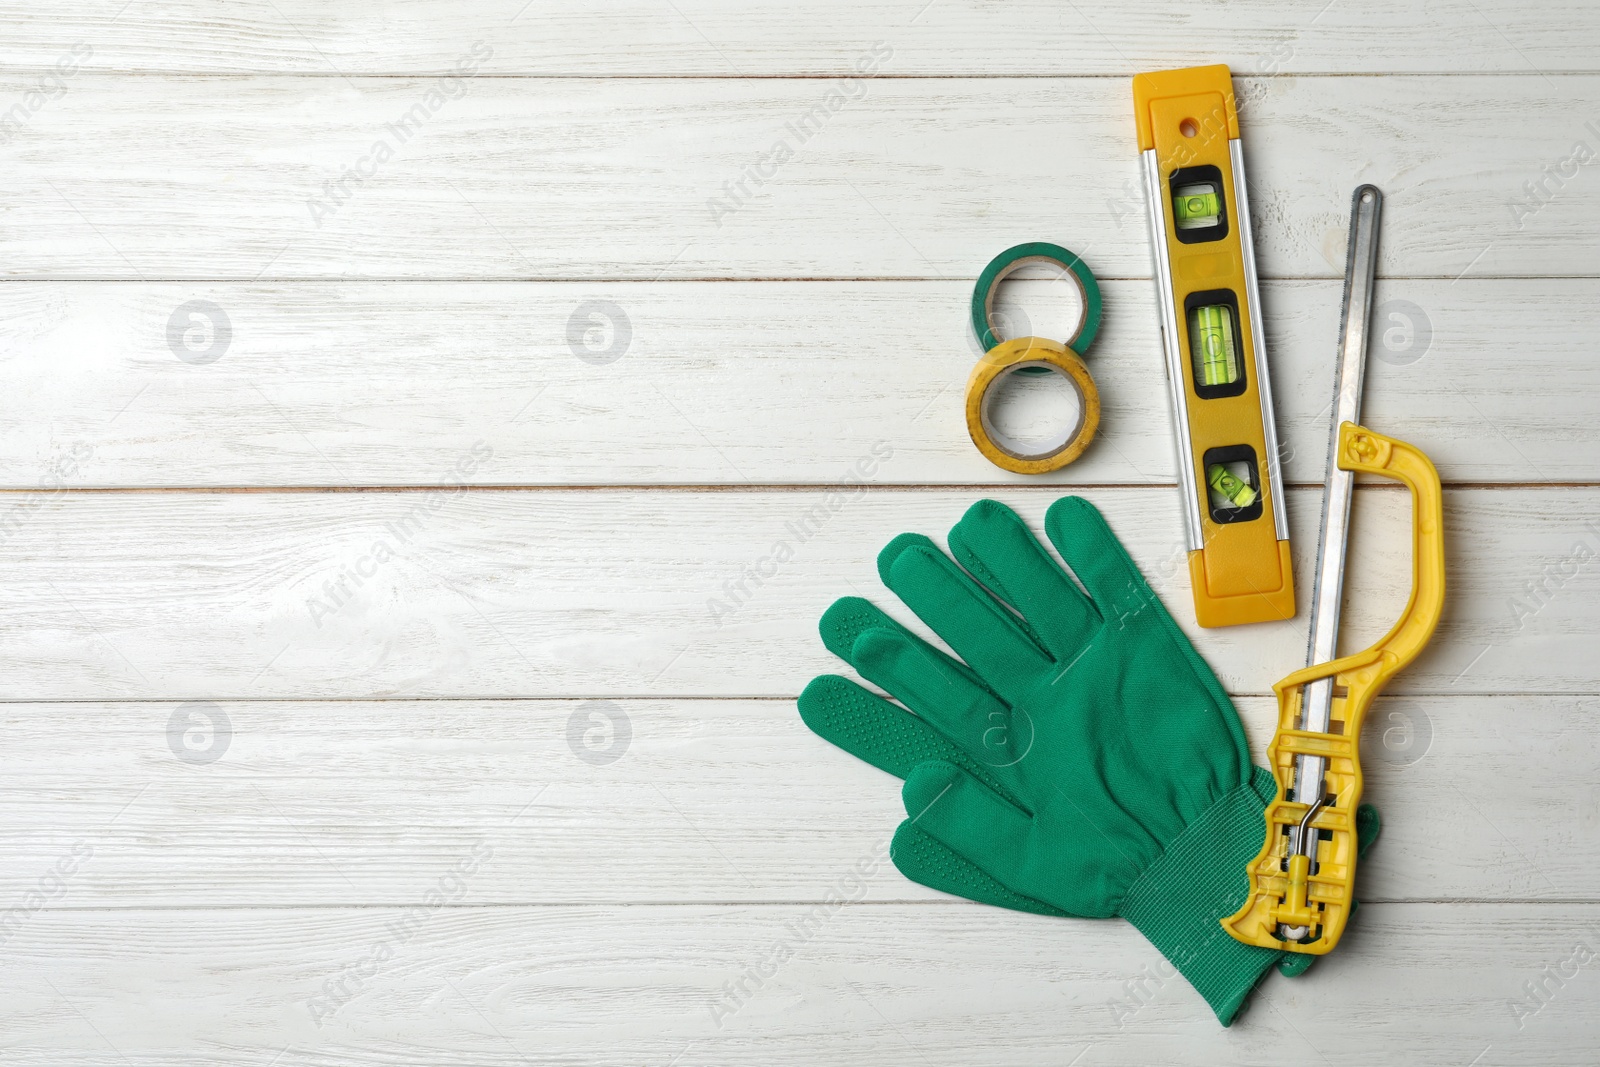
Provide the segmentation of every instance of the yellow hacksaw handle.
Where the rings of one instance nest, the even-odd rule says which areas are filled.
[[[1277,797],[1266,810],[1266,841],[1248,868],[1250,894],[1237,914],[1220,921],[1229,934],[1247,944],[1318,956],[1336,947],[1351,912],[1357,856],[1356,813],[1363,787],[1358,751],[1361,725],[1372,701],[1390,677],[1414,659],[1429,640],[1441,616],[1444,594],[1442,491],[1437,471],[1426,455],[1410,445],[1345,421],[1341,425],[1336,463],[1341,469],[1393,478],[1407,485],[1413,501],[1413,582],[1407,608],[1386,636],[1363,652],[1296,671],[1273,686],[1279,701],[1279,724],[1267,755],[1277,783]],[[1307,856],[1288,856],[1289,832],[1305,817],[1309,806],[1287,799],[1294,783],[1296,757],[1303,754],[1326,758],[1325,793],[1335,799],[1321,809],[1309,826],[1332,835],[1317,842],[1314,865]],[[1298,730],[1304,685],[1331,676],[1334,681],[1332,716],[1327,733]],[[1279,924],[1311,928],[1302,942],[1280,940],[1276,935]]]

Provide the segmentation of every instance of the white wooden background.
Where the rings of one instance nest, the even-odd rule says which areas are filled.
[[[22,1065],[997,1064],[1591,1064],[1600,1059],[1600,561],[1600,176],[1600,14],[1588,6],[1491,0],[1124,3],[820,0],[776,10],[724,0],[423,0],[338,4],[305,0],[65,0],[50,8],[0,3],[0,485],[0,1013],[0,1062]],[[940,534],[981,494],[1009,501],[1032,521],[1068,486],[1099,503],[1186,626],[1188,605],[1133,145],[1130,74],[1218,60],[1233,66],[1241,96],[1302,596],[1316,520],[1349,190],[1369,180],[1387,192],[1368,423],[1429,450],[1447,483],[1450,597],[1439,635],[1377,708],[1365,763],[1386,834],[1362,873],[1360,920],[1338,953],[1298,980],[1271,976],[1229,1031],[1128,926],[1017,915],[924,891],[878,860],[900,812],[897,783],[807,733],[792,698],[830,663],[813,626],[836,595],[876,595],[875,550],[902,529]],[[1103,435],[1081,463],[1027,482],[986,465],[963,436],[959,394],[975,354],[964,324],[969,282],[993,253],[1029,238],[1067,243],[1105,279],[1107,325],[1090,359],[1105,397]],[[1358,493],[1348,643],[1376,637],[1404,601],[1406,498],[1376,486]],[[1270,683],[1301,662],[1303,623],[1190,633],[1238,700],[1258,753],[1271,731]],[[874,446],[891,453],[871,481],[725,619],[707,608]],[[849,97],[824,128],[719,219],[708,207],[830,91]],[[1020,281],[1006,298],[1037,321],[1062,313],[1050,283]],[[733,1012],[724,991],[781,949],[790,956]],[[324,187],[358,164],[369,174],[334,203]],[[876,78],[842,80],[878,48]]]

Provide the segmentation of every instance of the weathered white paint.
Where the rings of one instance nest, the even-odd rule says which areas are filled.
[[[967,902],[915,905],[871,903],[881,879],[867,878],[866,903],[829,910],[811,902],[769,906],[615,906],[392,908],[46,912],[6,948],[12,965],[0,972],[12,1062],[88,1064],[383,1064],[423,1062],[453,1067],[530,1064],[834,1064],[853,1061],[905,1065],[1106,1063],[1270,1064],[1295,1056],[1338,1064],[1391,1062],[1449,1067],[1470,1063],[1590,1063],[1600,975],[1574,959],[1574,948],[1600,941],[1600,910],[1593,905],[1377,904],[1364,907],[1339,951],[1296,980],[1270,974],[1245,1016],[1226,1031],[1141,936],[1119,920],[1062,920],[1018,915]],[[838,869],[813,872],[820,891],[871,858],[865,851]],[[1523,983],[1543,980],[1547,1001],[1531,1001]],[[751,994],[736,1003],[722,998],[740,980]]]
[[[873,561],[880,547],[906,529],[942,535],[980,494],[974,491],[823,490],[718,492],[617,490],[468,491],[445,488],[426,492],[304,493],[58,493],[21,512],[3,548],[0,697],[7,699],[216,699],[485,696],[794,696],[810,677],[833,666],[816,635],[816,621],[834,598],[852,593],[884,600]],[[1403,693],[1596,693],[1600,530],[1600,489],[1452,489],[1445,497],[1449,585],[1445,615],[1433,644],[1390,688]],[[1304,659],[1305,588],[1300,619],[1286,625],[1196,629],[1172,488],[1086,489],[1231,692],[1261,694]],[[1344,637],[1351,652],[1380,637],[1403,608],[1410,581],[1410,508],[1402,492],[1374,489],[1357,493]],[[1289,491],[1291,527],[1303,583],[1315,545],[1318,490]],[[987,494],[1013,504],[1037,528],[1060,490],[1010,489]],[[915,622],[890,596],[885,606]]]
[[[574,76],[705,75],[718,77],[846,74],[874,40],[892,41],[901,73],[948,76],[1111,75],[1221,61],[1242,75],[1326,73],[1594,71],[1594,12],[1584,3],[1519,4],[1512,0],[1446,0],[1415,11],[1379,0],[1209,1],[1177,7],[1152,0],[1136,0],[1111,8],[1065,7],[1039,0],[994,5],[920,0],[873,0],[758,9],[725,0],[676,0],[670,5],[624,0],[598,8],[571,0],[418,0],[400,10],[299,0],[240,0],[222,7],[199,0],[169,0],[156,10],[75,0],[54,5],[48,20],[20,3],[0,8],[9,32],[5,52],[12,66],[50,68],[73,41],[92,41],[91,69],[113,72],[289,73],[331,77],[347,74],[443,74],[478,40],[491,42],[495,73]]]
[[[415,904],[463,856],[483,847],[494,855],[472,878],[472,904],[766,903],[818,899],[824,873],[845,868],[904,818],[897,781],[808,733],[790,700],[545,700],[521,701],[216,702],[198,708],[176,702],[10,704],[0,730],[10,785],[0,796],[0,903],[19,897],[81,844],[93,850],[57,906],[183,908]],[[1600,712],[1600,697],[1381,697],[1365,738],[1367,798],[1387,814],[1381,841],[1361,870],[1361,896],[1368,901],[1585,899],[1600,872],[1598,757],[1589,741]],[[1259,762],[1277,719],[1274,702],[1253,696],[1237,701]],[[875,900],[946,900],[891,871],[874,883]],[[1539,774],[1540,766],[1563,766],[1577,785]]]
[[[4,277],[275,279],[973,278],[996,252],[1022,241],[1049,238],[1068,244],[1106,277],[1147,277],[1149,265],[1127,79],[873,79],[846,93],[823,79],[465,79],[447,98],[432,78],[124,77],[84,71],[25,121],[4,148],[10,171]],[[1303,77],[1256,81],[1242,111],[1260,268],[1266,278],[1341,276],[1349,189],[1370,180],[1387,192],[1381,274],[1396,276],[1596,275],[1592,251],[1600,235],[1600,186],[1589,167],[1568,162],[1579,139],[1599,151],[1600,76],[1511,74],[1455,77]],[[26,100],[38,77],[0,78],[0,100]],[[1523,187],[1547,182],[1536,200]]]
[[[963,419],[964,386],[978,355],[967,320],[971,280],[920,282],[401,283],[271,284],[21,282],[0,286],[0,316],[12,327],[0,360],[0,392],[30,398],[32,417],[0,423],[0,485],[29,490],[55,475],[71,486],[310,486],[466,484],[812,484],[838,479],[880,439],[896,453],[873,477],[882,484],[1038,483],[990,466],[969,443]],[[1591,342],[1600,280],[1383,279],[1364,411],[1371,424],[1428,450],[1447,482],[1600,482],[1600,448],[1593,444],[1600,370]],[[1105,405],[1100,437],[1082,460],[1043,480],[1061,485],[1172,483],[1172,440],[1150,282],[1105,281],[1105,322],[1087,357]],[[1322,482],[1340,285],[1338,281],[1271,282],[1263,293],[1280,425],[1290,482]],[[1067,335],[1074,299],[1061,285],[1026,280],[1003,285],[1000,300],[1038,333]],[[204,356],[220,341],[207,322],[225,315],[229,332],[215,361],[198,365],[175,357],[166,332],[175,312],[197,300],[221,309],[180,312],[179,353]],[[494,456],[464,473],[461,460],[481,440]]]

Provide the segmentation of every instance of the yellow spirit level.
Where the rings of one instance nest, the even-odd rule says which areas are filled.
[[[1170,397],[1175,426],[1178,473],[1197,622],[1206,627],[1289,619],[1296,615],[1292,568],[1237,114],[1228,67],[1219,65],[1137,75],[1133,87]]]

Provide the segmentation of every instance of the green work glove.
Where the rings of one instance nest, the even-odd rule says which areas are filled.
[[[977,503],[950,534],[950,548],[971,578],[923,536],[902,534],[878,558],[883,581],[966,661],[955,660],[905,630],[864,599],[841,599],[823,618],[826,645],[912,710],[914,715],[841,677],[818,677],[800,698],[801,715],[814,731],[864,759],[903,777],[908,818],[894,839],[893,860],[907,876],[939,889],[1019,910],[1090,917],[1122,915],[1157,945],[1228,1024],[1264,970],[1285,954],[1244,945],[1227,936],[1217,921],[1238,909],[1247,891],[1244,867],[1259,850],[1273,784],[1269,772],[1251,767],[1241,724],[1225,693],[1152,592],[1096,510],[1082,499],[1065,498],[1049,509],[1047,532],[1089,594],[1085,597],[1010,509],[989,500]]]

